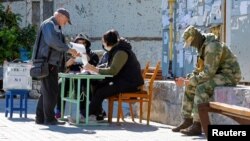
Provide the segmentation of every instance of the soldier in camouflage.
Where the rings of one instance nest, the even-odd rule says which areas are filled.
[[[183,32],[183,38],[185,42],[184,46],[187,47],[191,46],[197,49],[198,53],[198,57],[197,66],[192,73],[187,75],[187,79],[190,81],[186,85],[182,106],[182,110],[183,122],[177,127],[172,129],[173,132],[180,132],[187,135],[192,136],[197,135],[201,135],[202,131],[198,111],[198,105],[202,103],[206,103],[210,101],[213,94],[214,88],[217,86],[236,86],[241,78],[241,72],[239,64],[235,55],[231,51],[225,44],[218,41],[215,35],[211,33],[207,34],[203,34],[194,27],[190,26]]]

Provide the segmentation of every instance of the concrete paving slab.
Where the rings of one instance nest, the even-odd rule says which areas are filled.
[[[5,117],[4,113],[5,105],[5,100],[0,98],[0,141],[16,141],[14,140],[23,141],[55,141],[62,140],[69,141],[73,140],[100,141],[137,141],[135,140],[151,141],[205,141],[206,139],[204,135],[200,136],[195,136],[191,137],[185,136],[180,133],[174,133],[170,130],[174,127],[171,126],[153,122],[150,122],[150,126],[147,126],[145,120],[141,125],[136,118],[137,123],[133,123],[129,117],[125,118],[126,122],[121,122],[121,124],[113,123],[108,125],[96,126],[74,126],[67,123],[65,125],[55,126],[36,125],[34,121],[36,104],[37,100],[33,99],[28,99],[28,118],[19,118],[19,113],[14,113],[13,118],[11,119]],[[112,120],[115,121],[116,117]]]

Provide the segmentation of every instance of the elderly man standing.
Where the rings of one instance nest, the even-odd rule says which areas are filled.
[[[57,96],[59,92],[58,81],[58,75],[59,69],[63,63],[64,57],[64,53],[69,53],[74,56],[78,55],[77,54],[76,50],[72,49],[65,43],[61,28],[67,24],[67,23],[71,24],[69,12],[63,8],[58,8],[54,14],[54,15],[46,20],[41,24],[35,44],[32,56],[32,60],[36,55],[36,58],[44,58],[48,60],[49,66],[49,75],[41,80],[41,95],[38,101],[36,111],[36,117],[35,122],[38,124],[55,125],[59,124],[63,124],[66,122],[60,122],[53,116],[55,115],[54,110],[55,106],[57,102]]]
[[[210,101],[213,94],[214,88],[217,86],[235,86],[240,81],[241,77],[241,71],[236,57],[227,46],[223,43],[219,42],[214,34],[203,34],[194,27],[190,26],[184,31],[183,36],[185,43],[185,47],[192,46],[198,50],[198,61],[197,67],[192,73],[187,75],[187,79],[190,81],[186,85],[182,106],[182,110],[181,112],[184,120],[180,125],[172,129],[173,132],[180,132],[186,135],[193,136],[202,134],[200,119],[198,112],[198,104],[205,103]],[[183,80],[185,78],[180,78]]]

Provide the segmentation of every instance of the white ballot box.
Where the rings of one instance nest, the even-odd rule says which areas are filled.
[[[32,88],[32,79],[30,76],[30,69],[32,65],[29,63],[5,63],[3,67],[4,67],[3,74],[3,88],[4,90],[9,89],[22,89],[31,90]]]

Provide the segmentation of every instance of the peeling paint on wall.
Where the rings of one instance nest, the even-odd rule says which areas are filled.
[[[147,61],[151,61],[153,66],[157,61],[161,60],[162,33],[161,22],[161,0],[126,0],[122,1],[114,0],[96,0],[92,1],[88,0],[53,0],[54,4],[54,10],[60,7],[63,7],[69,10],[71,18],[72,25],[68,25],[62,29],[65,35],[72,36],[80,32],[84,32],[88,34],[93,39],[93,49],[102,49],[100,40],[103,33],[112,28],[118,30],[121,36],[126,37],[134,43],[133,47],[137,49],[137,53],[142,52],[150,55],[146,56],[140,56],[141,60],[142,68]],[[23,15],[27,15],[26,11],[24,10],[26,6],[24,1],[20,2],[13,2],[12,7],[13,5],[14,12],[19,13]],[[149,54],[152,52],[147,48],[151,48],[153,45],[154,43],[154,51],[158,54],[154,60],[149,60],[148,56],[153,56]],[[41,2],[44,0],[37,0]],[[24,19],[28,19],[26,16]],[[21,23],[25,25],[27,23]],[[42,21],[46,19],[40,20]]]

